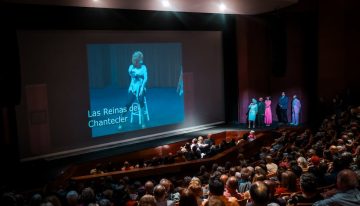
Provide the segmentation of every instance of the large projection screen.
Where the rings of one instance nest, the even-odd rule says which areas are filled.
[[[17,115],[20,158],[24,161],[42,158],[57,158],[95,151],[118,146],[122,144],[137,144],[158,138],[168,138],[172,135],[203,128],[225,122],[222,47],[222,33],[218,31],[106,31],[84,30],[18,30],[18,38],[22,87],[21,102],[17,109]],[[134,55],[138,51],[142,56],[141,61],[136,57],[138,63],[134,64]]]

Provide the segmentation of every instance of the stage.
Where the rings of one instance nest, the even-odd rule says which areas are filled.
[[[57,177],[62,176],[71,168],[75,165],[91,164],[93,162],[105,161],[115,156],[125,156],[130,153],[151,148],[155,148],[161,146],[189,140],[190,141],[194,138],[200,136],[205,136],[209,134],[215,134],[227,131],[233,131],[248,132],[250,131],[245,124],[222,124],[218,125],[215,125],[210,128],[178,135],[170,136],[165,138],[152,140],[152,139],[139,143],[122,145],[109,149],[90,153],[52,160],[39,160],[21,163],[18,169],[20,179],[25,179],[19,182],[28,182],[29,185],[42,185],[57,178]],[[278,125],[275,123],[270,127],[259,128],[253,129],[257,132],[270,131],[278,129]],[[23,171],[32,171],[23,175]],[[23,184],[19,187],[27,185]]]

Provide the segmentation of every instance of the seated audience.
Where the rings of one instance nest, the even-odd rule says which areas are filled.
[[[103,174],[104,172],[102,168],[103,167],[101,163],[97,163],[99,164],[96,164],[96,167],[90,170],[90,174],[92,175],[99,174]]]
[[[122,171],[126,171],[129,170],[134,169],[134,167],[130,165],[131,164],[127,161],[125,161],[122,168],[121,169]]]
[[[300,184],[301,194],[296,194],[292,195],[288,202],[290,204],[296,205],[298,203],[313,203],[317,201],[322,200],[323,198],[320,194],[317,189],[318,185],[317,183],[316,176],[310,173],[305,173],[301,175],[300,180]]]

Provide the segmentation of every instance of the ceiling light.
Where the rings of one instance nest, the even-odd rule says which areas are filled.
[[[163,6],[167,8],[170,7],[170,2],[167,0],[163,0],[162,3]]]
[[[226,10],[226,5],[224,3],[220,3],[219,6],[220,11],[222,11],[222,12]]]

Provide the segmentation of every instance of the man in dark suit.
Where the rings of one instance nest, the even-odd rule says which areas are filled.
[[[282,94],[280,98],[279,99],[278,105],[279,107],[279,115],[278,117],[279,123],[283,123],[287,124],[288,122],[287,112],[288,106],[288,98],[285,94],[285,92],[282,92]]]
[[[264,127],[265,110],[265,104],[262,97],[260,97],[258,103],[258,111],[257,116],[256,118],[258,127]]]

